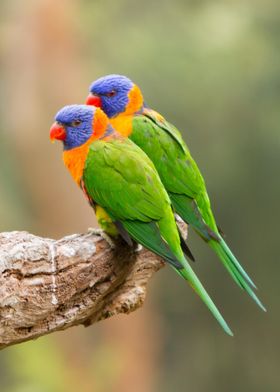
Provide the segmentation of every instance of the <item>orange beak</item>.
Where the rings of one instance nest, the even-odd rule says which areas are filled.
[[[91,93],[90,93],[87,98],[86,100],[86,104],[89,105],[101,108],[102,105],[101,98]]]
[[[52,142],[56,140],[59,140],[64,141],[66,138],[66,132],[63,126],[56,122],[51,126],[50,131],[50,139]]]

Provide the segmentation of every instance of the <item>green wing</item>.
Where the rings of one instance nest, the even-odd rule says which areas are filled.
[[[130,138],[139,146],[143,149],[153,162],[170,197],[173,206],[176,212],[188,223],[195,228],[200,235],[205,239],[217,254],[228,271],[237,284],[245,290],[262,309],[263,306],[255,295],[250,286],[255,287],[253,282],[220,235],[211,208],[204,180],[198,168],[180,134],[178,130],[153,110],[145,108],[143,113],[134,117],[133,124],[133,131]]]
[[[179,260],[183,255],[180,246],[180,241],[170,205],[170,200],[157,174],[153,164],[143,152],[128,139],[115,139],[109,142],[95,141],[90,147],[85,166],[83,180],[88,194],[101,206],[107,211],[114,221],[120,221],[129,234],[138,242],[160,255],[176,268],[183,268]],[[167,231],[164,225],[166,221]]]
[[[189,197],[194,198],[198,194],[205,189],[204,181],[195,162],[192,158],[187,147],[183,141],[181,136],[177,130],[166,122],[157,120],[155,116],[152,116],[153,113],[146,115],[147,109],[144,115],[136,115],[133,121],[133,132],[130,138],[139,146],[143,149],[153,162],[156,167],[167,190],[173,192],[180,194],[184,194]],[[185,180],[187,176],[188,181]]]
[[[227,333],[233,334],[218,310],[184,257],[180,244],[180,239],[168,196],[153,165],[142,151],[128,139],[115,139],[109,142],[95,141],[90,147],[84,170],[84,181],[87,192],[95,201],[109,213],[113,220],[120,222],[130,235],[138,242],[162,257],[175,268],[182,277],[187,280],[209,309]]]
[[[83,179],[88,195],[106,210],[113,220],[120,222],[130,235],[138,242],[162,257],[173,266],[182,277],[187,280],[228,334],[232,333],[225,321],[184,257],[180,244],[180,240],[170,203],[169,198],[153,165],[142,151],[128,139],[114,139],[108,142],[96,141],[90,146],[84,170]]]
[[[94,200],[108,211],[118,220],[138,220],[146,222],[153,220],[160,220],[163,216],[163,212],[170,204],[169,198],[162,185],[153,165],[147,157],[143,158],[144,153],[136,146],[128,140],[122,139],[115,139],[109,142],[95,141],[90,147],[84,170],[84,181],[87,191]]]
[[[215,220],[212,213],[208,196],[203,178],[184,141],[179,131],[165,120],[153,110],[145,108],[143,114],[135,116],[133,123],[133,131],[130,137],[137,145],[141,147],[153,162],[169,195],[174,206],[180,207],[183,201],[182,208],[176,210],[184,220],[192,224],[203,237],[204,239],[209,240],[213,237],[217,239],[214,233],[217,231]],[[186,216],[185,205],[188,205],[187,218]]]

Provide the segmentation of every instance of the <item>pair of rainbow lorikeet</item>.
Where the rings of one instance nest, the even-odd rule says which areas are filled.
[[[120,235],[131,245],[135,241],[159,255],[183,277],[200,297],[226,332],[232,336],[232,332],[189,264],[186,258],[193,259],[192,255],[180,234],[173,213],[178,215],[200,235],[216,253],[224,266],[240,288],[245,290],[260,307],[266,310],[254,292],[256,287],[227,245],[219,231],[212,211],[204,180],[179,131],[159,114],[146,105],[139,87],[126,77],[118,75],[108,75],[93,82],[90,87],[90,92],[85,105],[76,105],[66,106],[58,112],[50,132],[50,138],[63,141],[63,159],[73,178],[81,188],[94,208],[101,227],[111,236]]]

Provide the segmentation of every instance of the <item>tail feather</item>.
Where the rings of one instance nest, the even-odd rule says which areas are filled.
[[[168,225],[165,226],[164,218],[157,225],[154,221],[148,223],[136,221],[124,221],[121,223],[132,238],[144,246],[165,259],[168,263],[172,265],[175,269],[183,278],[189,282],[192,287],[206,305],[213,315],[227,334],[233,335],[231,330],[215,305],[209,296],[187,261],[184,256],[180,246],[176,246],[175,242],[179,241],[178,233],[175,231],[174,242],[168,244],[164,238],[164,234],[170,232]],[[175,221],[174,223],[174,228],[176,230]],[[170,213],[173,219],[172,213],[170,209]]]
[[[221,236],[220,241],[220,243],[223,249],[227,255],[228,257],[239,271],[241,274],[248,282],[252,287],[256,289],[257,287],[241,265],[240,264],[228,246],[223,238]]]
[[[221,326],[228,335],[233,336],[233,334],[231,330],[214,303],[206,291],[198,278],[186,260],[180,260],[185,269],[176,270],[184,279],[188,281],[191,286],[205,304]]]
[[[220,243],[212,240],[208,242],[209,244],[219,257],[222,262],[237,284],[248,293],[248,294],[264,312],[266,310],[264,306],[254,292],[250,284],[254,284],[245,272],[238,262],[236,263],[237,260],[235,259],[231,252],[228,252],[229,248],[224,246],[225,242],[221,239]],[[238,266],[242,268],[239,269]]]
[[[175,210],[185,222],[190,224],[198,233],[211,247],[216,253],[227,270],[235,282],[251,296],[261,309],[265,311],[265,308],[252,289],[257,287],[233,254],[229,248],[225,241],[219,233],[218,229],[210,228],[204,221],[200,211],[195,201],[195,200],[183,195],[170,194],[170,197]],[[214,216],[213,219],[213,227],[215,227]]]

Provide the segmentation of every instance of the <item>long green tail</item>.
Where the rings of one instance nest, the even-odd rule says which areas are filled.
[[[138,242],[144,246],[165,259],[168,263],[172,265],[178,274],[188,281],[191,286],[206,305],[226,333],[232,336],[233,334],[226,322],[193,271],[184,256],[179,244],[180,244],[176,226],[174,221],[174,240],[169,244],[164,240],[163,231],[166,234],[172,235],[172,227],[164,224],[168,222],[168,215],[167,218],[162,220],[158,223],[161,229],[161,231],[155,222],[151,222],[147,223],[138,221],[123,221],[122,223],[124,227],[134,240]],[[170,211],[170,216],[174,220],[171,210]]]
[[[262,310],[267,311],[252,289],[256,287],[254,283],[233,254],[217,230],[213,229],[206,225],[195,201],[187,196],[183,195],[170,194],[171,201],[176,211],[186,223],[189,223],[210,246],[216,253],[227,270],[237,284],[246,291]],[[215,222],[214,224],[211,226],[215,226]]]
[[[184,267],[184,269],[176,270],[184,279],[188,281],[191,286],[205,304],[221,326],[225,332],[231,336],[234,336],[231,330],[219,311],[214,303],[206,291],[198,278],[187,261],[184,259],[180,260]]]
[[[239,262],[236,266],[236,260],[234,256],[231,252],[222,237],[219,242],[212,240],[208,242],[211,247],[216,253],[219,257],[223,264],[237,284],[248,293],[248,294],[264,312],[266,309],[254,292],[250,286],[247,281],[242,274],[237,266],[240,266]]]

